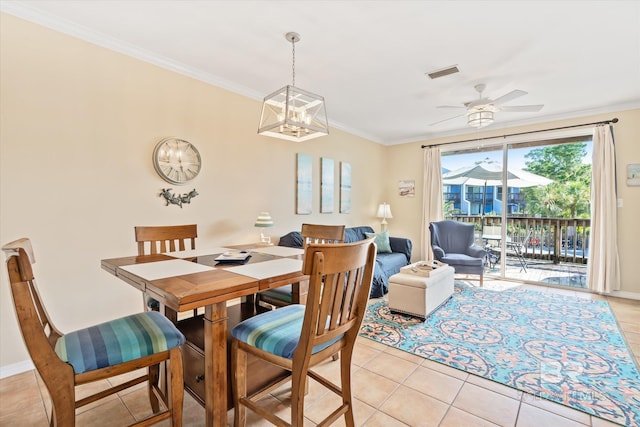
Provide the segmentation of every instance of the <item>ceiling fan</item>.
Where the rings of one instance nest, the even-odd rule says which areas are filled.
[[[519,97],[526,95],[527,91],[515,90],[493,100],[482,97],[482,92],[486,89],[486,84],[476,84],[475,89],[479,94],[479,99],[472,101],[466,102],[461,106],[439,106],[436,108],[456,108],[454,109],[465,108],[467,112],[430,124],[435,125],[458,117],[467,116],[467,125],[474,127],[484,127],[494,122],[494,112],[536,112],[543,108],[544,105],[503,106],[503,104]]]

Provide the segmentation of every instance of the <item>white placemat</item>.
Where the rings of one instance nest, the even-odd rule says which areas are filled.
[[[119,267],[122,269],[138,276],[146,280],[155,280],[163,278],[178,276],[206,271],[213,270],[216,268],[180,259],[169,260],[130,265]]]
[[[227,268],[228,271],[254,278],[259,280],[262,279],[301,271],[302,267],[302,260],[287,258],[283,258],[274,260],[250,264]]]
[[[207,255],[219,254],[228,251],[228,249],[221,247],[216,247],[212,248],[205,248],[181,251],[169,252],[163,253],[166,255],[181,259]]]
[[[304,250],[300,248],[295,248],[280,246],[271,246],[267,247],[260,247],[251,249],[252,252],[275,255],[285,257],[300,255],[304,254]]]

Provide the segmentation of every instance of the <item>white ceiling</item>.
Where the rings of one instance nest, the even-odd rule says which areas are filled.
[[[496,122],[486,129],[533,123],[640,107],[640,1],[416,1],[353,1],[91,0],[56,0],[12,1],[0,0],[1,10],[254,98],[259,99],[291,82],[292,48],[283,35],[292,30],[302,35],[296,46],[296,86],[325,97],[330,125],[387,145],[475,132],[465,124],[464,110],[436,108],[442,105],[460,105],[478,98],[474,85],[486,83],[485,96],[494,99],[518,88],[529,93],[504,105],[545,104],[539,113],[496,112]],[[457,64],[459,73],[431,81],[425,73]],[[435,122],[458,115],[463,116],[431,126]],[[260,115],[256,110],[256,129]]]

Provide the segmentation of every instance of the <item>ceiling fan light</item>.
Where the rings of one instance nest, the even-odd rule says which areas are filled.
[[[474,111],[469,113],[467,117],[467,121],[468,125],[472,127],[481,128],[489,125],[493,123],[494,119],[494,111],[482,110],[480,111]]]

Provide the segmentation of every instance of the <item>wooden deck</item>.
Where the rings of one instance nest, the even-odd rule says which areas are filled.
[[[527,283],[580,290],[586,290],[586,275],[589,250],[590,226],[590,219],[576,218],[543,218],[520,216],[507,216],[507,242],[520,242],[520,249],[527,266],[525,270],[522,266],[520,260],[512,254],[507,253],[505,279]],[[500,247],[500,240],[489,241],[482,235],[500,235],[502,221],[500,217],[488,216],[457,215],[446,219],[475,224],[476,233],[476,244],[483,247],[490,243],[494,248]],[[501,279],[500,264],[485,269],[485,277]]]
[[[526,272],[517,258],[507,255],[506,264],[505,278],[528,283],[532,283],[557,287],[566,287],[574,289],[586,289],[586,276],[587,268],[586,264],[577,264],[565,262],[556,263],[550,261],[535,259],[526,259]],[[485,276],[500,278],[501,274],[500,265],[496,265],[495,268],[486,267]]]
[[[567,262],[578,264],[586,264],[588,260],[590,232],[590,219],[578,218],[543,218],[519,216],[507,216],[507,236],[510,241],[523,243],[525,256],[529,258],[552,261],[556,263]],[[481,234],[499,234],[502,221],[500,217],[490,216],[455,216],[447,219],[474,224],[479,242]]]

